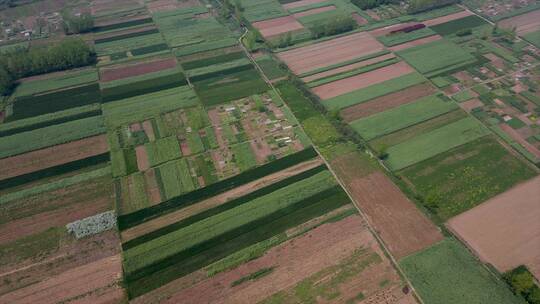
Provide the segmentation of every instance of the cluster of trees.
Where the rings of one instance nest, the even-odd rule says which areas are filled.
[[[345,32],[353,30],[356,26],[356,22],[352,18],[352,17],[347,15],[343,15],[333,19],[327,22],[315,25],[311,30],[314,38],[316,39],[321,37],[334,35]]]
[[[393,3],[399,3],[399,1],[393,0],[351,0],[352,3],[358,7],[365,10],[366,9],[371,9],[377,7],[381,5]]]
[[[79,67],[89,65],[95,63],[96,59],[95,52],[81,38],[68,38],[57,44],[47,47],[33,47],[27,50],[20,50],[0,56],[0,95],[7,95],[13,87],[16,80],[20,78]]]
[[[519,266],[519,267],[509,272],[504,275],[505,280],[509,283],[511,287],[515,294],[520,295],[527,300],[528,303],[533,304],[540,304],[540,288],[536,284],[533,276],[525,266]]]
[[[433,9],[442,7],[454,4],[460,2],[459,0],[410,0],[409,3],[408,13],[413,13],[411,14],[418,13],[428,11]]]
[[[64,32],[67,34],[76,34],[88,32],[92,31],[94,27],[94,19],[90,13],[85,13],[75,14],[67,11],[63,13]]]

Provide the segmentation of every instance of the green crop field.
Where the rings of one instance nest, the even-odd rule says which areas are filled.
[[[453,34],[461,30],[471,29],[480,26],[489,24],[485,20],[475,15],[471,15],[463,18],[436,25],[431,27],[434,31],[443,36]]]
[[[249,22],[253,22],[280,17],[288,15],[281,5],[277,0],[240,0],[239,2],[244,10],[243,15]]]
[[[95,44],[95,49],[98,56],[103,56],[112,55],[116,53],[127,52],[136,49],[162,44],[164,43],[163,36],[159,33],[151,33],[143,36],[131,37],[123,39],[99,43]]]
[[[46,127],[27,132],[23,132],[9,136],[3,137],[0,143],[0,158],[3,158],[52,146],[61,144],[91,136],[101,134],[106,131],[105,127],[103,123],[103,118],[99,116],[95,116]]]
[[[179,158],[181,155],[180,147],[178,141],[175,136],[170,136],[172,137],[168,137],[156,140],[156,141],[145,144],[145,146],[148,157],[149,162],[151,166],[155,166],[165,162]]]
[[[45,92],[57,90],[70,87],[77,86],[98,81],[98,74],[96,69],[92,68],[80,71],[63,73],[58,76],[54,77],[24,82],[17,86],[13,96],[18,97],[23,97]]]
[[[442,39],[437,41],[432,42],[397,52],[396,53],[421,73],[425,74],[428,77],[433,77],[447,70],[471,64],[476,62],[476,58],[456,44],[447,40]]]
[[[528,33],[523,36],[525,39],[526,40],[534,45],[538,48],[540,48],[540,30],[539,30],[529,33]]]
[[[261,68],[266,76],[271,80],[286,76],[286,72],[280,68],[276,62],[269,56],[262,56],[256,59],[256,60],[258,64]]]
[[[385,35],[376,38],[387,47],[398,45],[407,42],[430,36],[437,34],[430,28],[427,27],[422,29],[417,30],[407,33],[403,33],[405,32],[400,33]]]
[[[482,125],[473,118],[467,117],[425,134],[420,135],[413,138],[406,142],[400,143],[387,149],[389,156],[386,162],[392,170],[399,170],[424,160],[451,149],[489,134],[489,130]]]
[[[240,169],[241,171],[245,171],[256,166],[257,162],[254,154],[252,150],[249,142],[245,142],[232,146],[232,148],[236,164]]]
[[[393,79],[358,90],[332,98],[323,101],[322,104],[330,110],[336,110],[341,109],[379,97],[402,90],[411,86],[425,82],[426,80],[421,74],[414,72]]]
[[[518,183],[534,176],[535,172],[510,153],[490,136],[488,136],[471,142],[400,171],[399,175],[410,182],[418,193],[423,196],[425,205],[436,214],[440,220],[444,221],[471,208],[504,191]]]
[[[433,95],[421,99],[412,103],[407,104],[361,119],[352,122],[351,127],[367,140],[373,139],[419,123],[448,112],[457,108],[456,104],[448,100],[442,100],[438,95]]]
[[[525,304],[525,301],[515,296],[504,282],[493,275],[486,269],[460,244],[456,240],[446,239],[429,248],[400,260],[399,263],[421,297],[427,303],[441,303],[442,298],[445,304],[487,304]]]
[[[189,70],[186,74],[189,78],[194,80],[199,79],[204,79],[203,75],[211,74],[217,74],[222,71],[225,71],[237,69],[241,70],[241,67],[247,66],[251,64],[250,60],[246,58],[241,58],[239,59],[233,60],[218,64],[210,65],[202,67]]]

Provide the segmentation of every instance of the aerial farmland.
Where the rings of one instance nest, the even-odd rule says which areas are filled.
[[[536,1],[480,0],[449,1],[327,0],[37,0],[0,0],[0,303],[247,303],[444,304],[540,304],[540,192],[540,4]]]

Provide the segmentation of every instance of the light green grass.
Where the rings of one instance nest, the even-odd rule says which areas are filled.
[[[249,142],[245,142],[231,147],[233,152],[235,161],[237,165],[241,171],[245,171],[254,167],[257,165],[257,162],[254,154],[252,150]]]
[[[419,162],[476,139],[489,134],[490,131],[473,118],[468,117],[440,128],[413,138],[410,140],[391,147],[387,151],[389,156],[386,162],[389,167],[393,170],[399,170]]]
[[[13,96],[18,97],[22,97],[54,90],[86,84],[97,81],[98,79],[97,69],[91,68],[89,69],[85,69],[80,71],[70,72],[53,77],[24,82],[17,86]]]
[[[149,162],[151,166],[155,166],[168,161],[176,159],[181,157],[181,153],[178,141],[175,136],[170,136],[172,137],[168,137],[156,140],[156,141],[145,144],[146,150],[148,157]]]

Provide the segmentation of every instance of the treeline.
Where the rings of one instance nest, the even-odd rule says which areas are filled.
[[[330,36],[350,31],[356,27],[356,23],[351,16],[347,15],[343,15],[332,19],[327,22],[321,23],[314,26],[310,28],[313,38],[316,39],[326,36]]]
[[[352,3],[356,6],[362,9],[370,9],[375,8],[381,5],[395,3],[399,3],[399,1],[393,0],[351,0]]]
[[[409,3],[408,13],[414,14],[415,13],[419,13],[446,6],[461,2],[458,0],[410,0]]]
[[[27,50],[20,50],[15,52],[4,54],[0,57],[0,95],[5,95],[9,94],[14,85],[15,81],[20,78],[58,71],[89,65],[95,63],[96,57],[92,48],[79,38],[68,38],[57,44],[47,47],[33,47]]]

